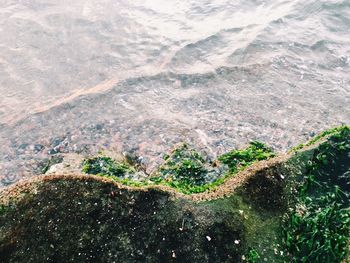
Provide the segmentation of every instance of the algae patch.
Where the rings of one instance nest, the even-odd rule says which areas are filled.
[[[228,178],[248,167],[255,162],[268,159],[277,155],[271,149],[261,142],[256,141],[252,141],[247,148],[240,150],[234,150],[221,156],[216,160],[211,160],[206,156],[185,144],[180,145],[173,150],[168,154],[164,155],[164,163],[154,171],[148,179],[144,180],[139,180],[134,183],[128,179],[120,179],[135,172],[138,168],[127,162],[118,162],[109,157],[103,156],[94,157],[84,160],[82,171],[88,174],[92,174],[109,177],[119,182],[129,185],[165,185],[175,189],[185,194],[199,193],[214,189],[223,183]]]
[[[135,169],[131,166],[125,163],[119,163],[109,157],[101,156],[100,157],[96,157],[90,158],[84,160],[82,166],[83,164],[82,170],[84,173],[97,175],[98,174],[102,174],[108,176],[124,177],[127,174],[136,173]]]
[[[308,162],[306,167],[305,176],[298,181],[295,197],[295,205],[291,212],[286,216],[284,228],[285,242],[287,249],[294,257],[293,262],[340,262],[348,253],[350,230],[350,182],[349,178],[350,168],[350,130],[347,126],[330,130],[315,138],[320,138],[326,135],[330,135],[325,143],[323,143],[313,152],[313,156]]]
[[[195,150],[189,148],[185,143],[176,148],[169,154],[164,157],[165,161],[163,165],[161,165],[151,177],[150,180],[156,184],[163,184],[178,190],[186,194],[202,192],[208,189],[215,182],[222,177],[225,167],[219,167],[215,162],[210,160]]]
[[[239,170],[241,170],[249,166],[253,163],[257,161],[265,160],[276,156],[272,149],[267,146],[263,143],[258,141],[252,141],[247,148],[240,150],[234,150],[228,153],[224,154],[218,158],[221,162],[229,166],[231,173],[235,173]]]
[[[315,144],[320,141],[326,137],[334,134],[338,134],[338,133],[343,131],[349,129],[349,126],[343,125],[342,126],[331,128],[324,131],[319,134],[318,134],[312,138],[307,142],[306,143],[302,143],[294,147],[290,150],[290,152],[294,152],[302,149],[308,146]]]

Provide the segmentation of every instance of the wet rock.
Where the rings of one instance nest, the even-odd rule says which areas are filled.
[[[43,145],[39,144],[36,144],[32,146],[33,150],[34,153],[38,153],[42,151],[45,147]]]
[[[21,154],[25,153],[29,145],[28,143],[24,143],[20,145],[19,145],[16,151],[18,153],[16,154]]]
[[[49,150],[46,152],[50,155],[53,155],[59,153],[58,148],[54,148]]]

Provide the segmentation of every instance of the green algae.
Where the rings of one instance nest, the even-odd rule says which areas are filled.
[[[350,171],[350,129],[346,126],[341,127],[329,130],[316,137],[311,141],[315,142],[324,136],[328,136],[327,140],[318,147],[314,152],[312,158],[308,161],[304,177],[297,184],[297,191],[295,192],[294,207],[291,212],[286,215],[284,229],[283,229],[285,245],[287,249],[293,256],[292,262],[339,262],[347,256],[349,252],[348,248],[350,240],[350,187],[348,175]]]
[[[0,215],[6,212],[6,206],[2,205],[0,205]]]
[[[277,155],[271,149],[261,142],[256,141],[252,141],[247,148],[240,150],[234,150],[228,153],[222,155],[215,161],[209,160],[196,150],[189,148],[187,144],[183,144],[176,148],[170,153],[164,155],[164,162],[150,178],[150,181],[134,181],[127,179],[119,179],[122,177],[136,171],[136,168],[128,163],[119,163],[109,157],[102,156],[84,159],[82,171],[85,173],[98,175],[110,178],[126,185],[141,186],[152,185],[152,184],[169,186],[185,194],[199,193],[212,190],[225,182],[227,178],[248,167],[255,162],[268,159]]]
[[[221,162],[229,166],[231,174],[236,172],[245,168],[249,166],[255,162],[268,159],[276,156],[272,149],[267,146],[263,143],[258,141],[253,141],[249,143],[249,146],[244,149],[240,150],[234,150],[222,155],[218,158]]]
[[[89,158],[84,160],[82,164],[82,171],[87,174],[93,174],[112,179],[125,185],[138,187],[152,185],[166,185],[186,194],[202,192],[215,187],[223,182],[223,179],[217,180],[213,183],[205,183],[205,177],[209,172],[214,170],[201,154],[193,149],[190,149],[185,143],[172,151],[171,154],[164,156],[165,163],[157,169],[156,173],[148,180],[138,181],[126,178],[124,177],[128,174],[135,173],[137,168],[127,163],[121,163],[116,161],[109,157],[103,156]]]
[[[91,174],[107,178],[127,186],[137,187],[141,187],[148,186],[150,182],[143,180],[135,180],[125,177],[127,176],[136,173],[137,169],[125,160],[124,162],[119,162],[115,160],[110,157],[101,155],[101,156],[94,157],[85,159],[82,163],[82,171],[87,174]]]
[[[278,239],[283,241],[286,248],[286,253],[281,247],[275,248],[281,253],[296,255],[294,262],[310,262],[311,257],[316,263],[322,258],[329,262],[337,262],[348,254],[347,245],[349,241],[350,216],[349,205],[344,204],[345,200],[349,200],[349,189],[343,186],[349,187],[350,171],[342,171],[336,181],[329,172],[324,173],[329,167],[343,165],[336,162],[334,157],[346,155],[343,159],[348,157],[349,147],[349,136],[350,130],[348,126],[341,126],[324,131],[306,143],[293,148],[294,152],[324,140],[320,145],[316,153],[308,157],[300,155],[301,159],[310,158],[306,165],[307,172],[299,182],[294,181],[298,195],[293,197],[284,195],[285,183],[280,180],[257,176],[250,178],[241,194],[245,200],[258,210],[264,209],[264,205],[283,210],[289,202],[294,202],[293,213],[286,213],[284,221],[284,230],[278,227],[280,220],[269,222],[270,226],[275,226],[274,231],[284,234],[284,239],[280,237]],[[208,167],[214,164],[218,166],[218,162],[209,162],[199,153],[185,145],[178,147],[171,153],[164,156],[165,163],[158,170],[158,176],[152,177],[151,182],[136,182],[126,179],[116,179],[121,183],[139,187],[153,184],[166,185],[186,194],[198,193],[214,189],[223,183],[227,178],[248,167],[254,162],[268,159],[277,155],[271,149],[262,143],[254,141],[246,148],[241,150],[234,150],[219,157],[219,165],[228,165],[228,171],[221,170],[221,177],[212,182],[206,183],[204,179],[208,172]],[[336,222],[335,228],[331,225],[326,225],[330,222]],[[255,221],[263,223],[254,214]],[[328,237],[330,232],[334,233],[333,238]],[[319,194],[314,196],[309,189]],[[263,243],[256,235],[253,240],[258,240]],[[250,229],[249,234],[258,231]],[[254,248],[257,253],[265,253]],[[255,185],[259,185],[259,188],[254,189]],[[253,248],[257,245],[252,242]],[[297,179],[292,177],[292,181]]]
[[[311,139],[307,142],[306,143],[302,143],[294,147],[290,150],[290,152],[294,152],[302,149],[308,146],[314,145],[316,143],[320,141],[326,137],[332,135],[340,134],[341,132],[345,130],[345,131],[350,129],[350,127],[346,125],[341,125],[343,126],[340,126],[328,129],[318,134]]]
[[[288,250],[294,257],[291,262],[340,262],[348,253],[350,218],[350,208],[344,208],[344,206],[334,193],[328,192],[321,198],[311,198],[306,202],[300,202],[294,212],[289,217],[288,224],[285,230],[286,234],[285,243]]]
[[[109,157],[103,156],[96,156],[98,157],[89,158],[84,160],[82,164],[82,170],[84,173],[97,175],[99,174],[107,176],[122,177],[128,174],[136,172],[136,171],[133,167],[126,163],[121,163],[116,161]]]
[[[260,258],[261,260],[261,257],[258,252],[254,249],[250,249],[248,253],[247,252],[247,256],[245,256],[246,261],[249,263],[257,263]]]
[[[189,149],[187,145],[184,144],[179,147],[175,148],[170,155],[165,156],[165,163],[157,170],[161,178],[165,180],[170,179],[179,183],[182,185],[190,185],[188,186],[203,185],[205,182],[205,176],[208,172],[208,171],[204,157],[198,152],[192,149]],[[155,182],[159,179],[154,178]]]
[[[217,161],[206,162],[204,157],[199,153],[185,145],[175,149],[171,154],[167,155],[166,163],[158,169],[159,176],[153,178],[152,180],[159,184],[164,184],[174,188],[186,194],[199,193],[214,189],[226,181],[226,179],[243,170],[255,162],[268,159],[277,155],[272,150],[261,142],[256,141],[252,141],[247,148],[240,150],[234,150],[219,157]],[[206,182],[205,178],[208,174],[213,171],[220,174],[216,179],[211,182]]]
[[[223,181],[220,169],[212,162],[208,160],[200,153],[193,149],[190,149],[187,144],[183,144],[174,149],[170,154],[166,154],[164,157],[165,162],[157,170],[150,179],[154,183],[160,185],[166,185],[186,194],[199,193],[211,189],[219,184]],[[207,180],[213,179],[214,176],[214,183]],[[219,179],[215,178],[219,177]]]

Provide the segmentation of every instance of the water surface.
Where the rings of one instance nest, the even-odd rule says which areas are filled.
[[[104,0],[94,1],[2,0],[0,7],[0,186],[40,172],[40,162],[52,156],[73,152],[92,154],[101,149],[132,152],[143,157],[150,170],[160,161],[163,153],[179,142],[185,141],[207,152],[212,157],[236,147],[242,146],[252,139],[262,140],[281,152],[328,127],[350,122],[350,22],[350,1],[253,0],[231,1],[213,0],[209,1],[177,0],[168,1],[152,0],[120,1]]]

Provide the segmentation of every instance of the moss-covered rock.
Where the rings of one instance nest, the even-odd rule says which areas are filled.
[[[350,182],[349,178],[350,168],[350,129],[347,127],[343,127],[324,134],[328,135],[327,141],[322,143],[311,151],[311,155],[306,164],[302,176],[292,178],[295,180],[294,186],[296,190],[293,194],[293,201],[295,202],[291,207],[290,212],[285,215],[285,222],[283,231],[285,236],[284,239],[287,249],[293,256],[293,262],[339,262],[346,257],[349,252],[350,230]]]
[[[257,161],[265,160],[276,156],[272,149],[267,146],[263,143],[258,141],[253,141],[249,143],[249,146],[244,149],[238,150],[234,150],[220,156],[219,159],[222,163],[227,164],[230,169],[231,173],[235,173],[239,170],[249,166],[253,163]]]
[[[109,176],[123,177],[128,174],[136,172],[134,168],[128,164],[120,162],[120,163],[116,162],[116,161],[109,157],[103,156],[99,156],[97,157],[89,158],[84,160],[82,170],[84,173],[98,175],[96,174],[101,174]]]
[[[168,185],[186,194],[189,194],[197,192],[203,192],[216,181],[224,177],[225,167],[218,166],[216,162],[211,160],[207,157],[193,149],[189,148],[187,144],[182,144],[170,152],[172,153],[164,155],[164,163],[155,171],[150,179],[156,184]]]
[[[350,225],[349,198],[350,150],[350,129],[344,126],[287,155],[283,155],[273,158],[271,150],[260,144],[251,144],[244,152],[232,151],[221,160],[231,167],[221,173],[223,180],[216,184],[205,181],[205,176],[210,169],[220,169],[200,154],[186,147],[179,152],[175,150],[168,156],[159,171],[163,172],[163,180],[183,181],[192,187],[205,187],[206,192],[182,194],[177,185],[144,181],[140,182],[125,178],[125,174],[138,170],[129,164],[125,167],[111,158],[93,158],[84,162],[86,175],[49,175],[18,183],[0,192],[0,262],[292,262],[339,262],[349,256]],[[237,172],[232,172],[235,165]]]
[[[191,201],[181,198],[175,198],[174,194],[159,189],[139,190],[129,189],[109,181],[102,181],[95,177],[53,177],[36,181],[26,186],[27,192],[19,197],[14,192],[10,191],[7,196],[9,209],[0,215],[0,262],[159,262],[238,262],[244,250],[244,225],[236,211],[227,211],[218,217],[219,212],[202,205],[198,205]],[[240,240],[241,244],[235,244],[232,240]]]
[[[125,161],[117,161],[107,156],[97,156],[85,159],[82,164],[82,172],[101,176],[109,178],[127,185],[141,186],[152,185],[165,185],[173,188],[185,194],[199,193],[214,189],[223,183],[228,178],[243,170],[258,161],[269,159],[277,155],[271,149],[261,142],[253,141],[245,149],[239,150],[234,150],[221,156],[216,160],[211,160],[203,154],[191,148],[186,144],[182,144],[176,147],[168,154],[164,154],[164,163],[153,172],[149,178],[142,177],[133,175],[140,173],[138,164],[133,161],[129,162]],[[138,178],[137,182],[128,180]]]

